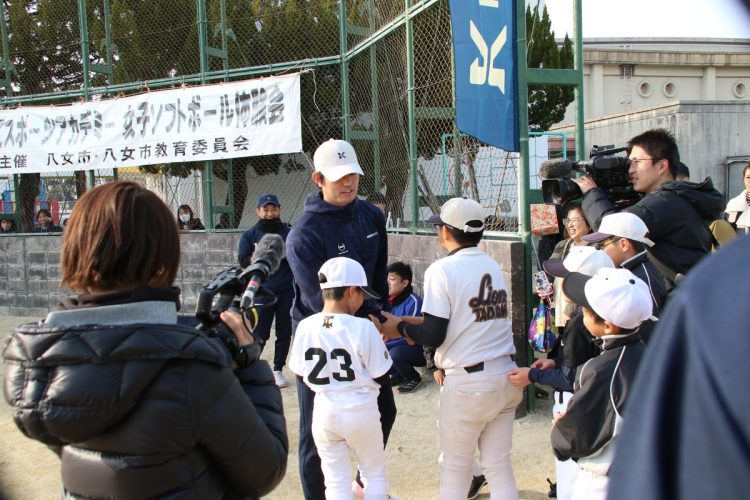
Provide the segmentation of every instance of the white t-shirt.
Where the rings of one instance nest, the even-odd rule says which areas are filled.
[[[392,362],[382,339],[374,325],[368,320],[345,314],[320,312],[301,321],[298,325],[291,349],[289,368],[296,374],[303,377],[305,382],[318,396],[322,396],[334,403],[346,406],[356,406],[376,398],[380,387],[374,379],[386,374],[392,366]]]
[[[468,247],[431,264],[425,272],[424,285],[423,312],[449,320],[445,341],[436,349],[435,362],[440,369],[470,366],[502,356],[515,354],[509,318],[508,300],[504,276],[498,263],[476,247]]]

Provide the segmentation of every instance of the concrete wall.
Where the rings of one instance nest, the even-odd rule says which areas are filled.
[[[69,291],[60,288],[59,255],[62,237],[55,235],[30,235],[0,236],[0,314],[14,316],[44,316],[59,303],[62,298],[70,295]],[[182,291],[182,313],[194,312],[199,290],[219,272],[236,264],[236,254],[241,233],[215,233],[193,232],[181,234],[182,256],[176,282]],[[501,265],[505,274],[512,325],[520,362],[525,360],[526,336],[524,330],[523,246],[519,241],[490,240],[482,242],[481,247]],[[389,262],[401,260],[410,264],[414,271],[415,288],[421,294],[424,272],[433,261],[446,254],[438,245],[435,237],[397,234],[389,234]]]
[[[585,119],[597,119],[605,116],[647,109],[687,100],[750,102],[750,41],[742,39],[643,39],[587,39],[583,40],[584,105]],[[574,123],[575,109],[572,103],[566,111],[562,124]]]

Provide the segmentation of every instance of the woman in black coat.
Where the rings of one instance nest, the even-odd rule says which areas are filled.
[[[46,444],[60,455],[64,498],[255,498],[269,494],[285,476],[288,445],[281,395],[268,364],[262,361],[251,362],[245,355],[254,341],[239,314],[226,312],[221,316],[241,347],[232,357],[222,343],[199,330],[178,324],[179,289],[172,287],[179,264],[179,233],[169,210],[155,194],[132,182],[113,182],[88,191],[76,204],[64,234],[61,255],[62,284],[81,294],[65,300],[41,322],[23,325],[13,332],[5,350],[5,397],[12,407],[15,421],[24,434]]]

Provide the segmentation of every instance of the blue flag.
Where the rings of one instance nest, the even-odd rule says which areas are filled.
[[[518,117],[518,100],[515,15],[515,3],[510,0],[450,0],[450,5],[454,52],[456,89],[456,117],[458,129],[462,132],[490,145],[514,152],[520,151]]]

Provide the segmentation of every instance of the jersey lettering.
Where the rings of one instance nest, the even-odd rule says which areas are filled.
[[[319,376],[322,370],[325,366],[327,362],[327,358],[326,353],[322,348],[312,347],[305,352],[305,360],[309,361],[313,360],[313,356],[319,358],[308,376],[308,381],[313,384],[320,385],[325,385],[330,383],[330,379],[327,377],[320,378]]]
[[[507,301],[507,293],[505,289],[498,290],[494,290],[492,286],[492,279],[490,274],[484,274],[481,280],[478,295],[470,299],[468,304],[475,316],[475,322],[481,322],[490,320],[507,318],[508,314]]]
[[[342,358],[343,362],[339,361],[340,369],[343,370],[344,375],[341,375],[340,372],[333,372],[332,375],[335,380],[343,382],[353,381],[355,378],[355,373],[351,368],[352,361],[350,353],[344,349],[338,348],[331,351],[331,359],[337,359]]]
[[[320,377],[321,372],[326,365],[328,360],[327,354],[322,348],[312,347],[305,352],[305,361],[311,361],[317,357],[317,362],[311,371],[308,377],[308,382],[317,385],[325,385],[330,384],[330,377]],[[334,379],[341,382],[349,382],[355,380],[355,372],[351,369],[352,361],[350,353],[343,348],[337,348],[332,350],[330,355],[331,359],[339,361],[339,371],[331,373]]]

